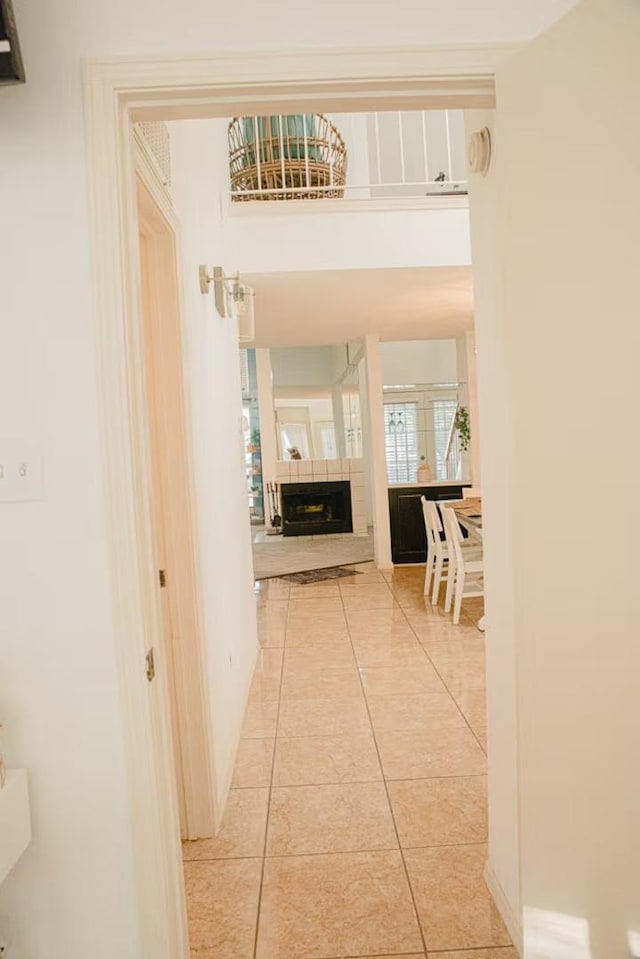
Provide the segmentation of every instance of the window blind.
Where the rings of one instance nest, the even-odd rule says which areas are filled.
[[[445,480],[451,478],[447,475],[446,452],[447,444],[453,420],[457,407],[457,399],[434,400],[433,407],[434,441],[436,461],[436,479]],[[455,466],[457,470],[457,462]]]
[[[418,405],[413,401],[403,403],[384,403],[385,433],[385,446],[388,483],[416,482],[418,465],[418,438],[417,419]]]

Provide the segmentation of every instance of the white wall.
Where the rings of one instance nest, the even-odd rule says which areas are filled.
[[[334,348],[330,346],[275,348],[270,350],[274,387],[310,387],[314,386],[328,388],[334,383]]]
[[[168,0],[116,0],[105,6],[90,1],[79,6],[70,0],[46,0],[37,7],[38,34],[33,31],[35,13],[27,2],[13,2],[23,41],[27,70],[32,81],[38,72],[34,57],[33,36],[40,36],[44,51],[54,51],[68,61],[74,54],[110,56],[120,54],[138,55],[183,52],[201,53],[204,49],[236,49],[351,48],[413,46],[422,41],[431,45],[519,41],[533,37],[564,12],[575,5],[575,0],[539,0],[515,4],[510,0],[486,0],[480,8],[475,0],[458,0],[454,10],[434,0],[417,4],[410,0],[398,0],[390,17],[388,9],[365,7],[368,16],[363,17],[363,7],[355,2],[345,5],[339,0],[330,0],[323,6],[323,17],[291,17],[291,6],[283,0],[270,3],[268,18],[261,18],[253,0],[244,0],[233,6],[212,9],[207,0],[190,0],[178,8]]]
[[[225,219],[225,241],[236,268],[245,273],[263,273],[320,270],[439,266],[464,266],[470,263],[468,212],[465,208],[457,209],[375,211],[363,210],[342,212],[334,208],[325,212],[286,213],[273,210],[254,212],[243,204],[236,204],[237,210],[231,209]]]
[[[385,342],[380,344],[383,381],[384,385],[424,385],[440,383],[457,383],[457,373],[456,341],[452,339],[430,340],[395,342]]]
[[[202,296],[197,279],[199,263],[226,262],[222,245],[216,181],[211,174],[211,157],[216,144],[210,124],[199,120],[170,124],[172,151],[172,195],[181,226],[181,251],[188,359],[188,380],[191,393],[195,476],[207,646],[218,809],[224,808],[257,650],[251,543],[242,438],[242,406],[236,323],[217,314],[212,295]]]
[[[571,16],[499,73],[496,153],[506,322],[495,346],[511,372],[510,405],[513,410],[513,464],[504,463],[516,507],[508,497],[503,522],[516,515],[509,549],[515,576],[515,608],[509,627],[516,640],[517,664],[522,893],[528,959],[563,955],[599,959],[628,955],[627,931],[640,929],[640,861],[638,735],[640,720],[637,591],[638,561],[634,546],[640,527],[635,481],[640,465],[634,428],[640,388],[635,368],[640,350],[640,293],[632,264],[640,263],[640,184],[637,177],[640,130],[638,114],[640,9],[633,0],[586,0]],[[606,437],[607,448],[624,452],[624,468],[594,469],[593,436]],[[491,488],[490,420],[483,414],[483,489]],[[481,393],[489,390],[484,363],[492,364],[478,323]],[[496,655],[496,603],[489,607],[489,655]],[[490,682],[490,712],[509,693],[509,678],[500,690]],[[489,721],[490,768],[495,762],[500,726]],[[617,188],[593,188],[607,168],[615,171]],[[565,548],[550,548],[550,541],[569,535]],[[606,538],[606,557],[594,547],[598,536]],[[485,528],[497,519],[497,495]],[[553,473],[539,469],[541,462],[554,462]]]
[[[482,4],[465,0],[452,9],[438,0],[399,2],[390,17],[388,8],[373,9],[331,0],[319,17],[291,17],[291,4],[278,0],[270,5],[268,18],[254,0],[219,6],[204,0],[114,0],[110,2],[63,0],[15,0],[15,8],[29,83],[0,91],[0,207],[3,219],[0,262],[2,349],[0,353],[0,433],[35,440],[45,456],[46,498],[42,503],[2,506],[2,627],[0,693],[8,728],[2,735],[10,761],[31,767],[35,843],[0,892],[0,913],[11,913],[23,959],[110,959],[114,956],[142,959],[138,947],[129,822],[105,547],[105,510],[100,476],[94,328],[92,312],[81,65],[84,57],[200,52],[204,49],[361,46],[414,44],[419,37],[433,44],[509,40],[530,36],[574,0],[547,0],[516,5],[507,0]]]
[[[502,244],[499,221],[502,178],[504,174],[500,140],[493,112],[471,111],[466,116],[468,133],[487,125],[491,130],[496,152],[487,178],[470,175],[470,215],[474,276],[475,322],[479,408],[483,431],[480,452],[484,523],[487,693],[487,714],[489,737],[489,864],[519,924],[521,911],[518,804],[518,753],[516,699],[514,540],[515,517],[513,392],[510,359],[508,352],[508,325],[503,303],[502,278]]]

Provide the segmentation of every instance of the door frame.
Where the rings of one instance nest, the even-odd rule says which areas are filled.
[[[163,494],[162,509],[167,562],[166,581],[172,625],[172,647],[165,655],[170,698],[182,839],[209,837],[215,833],[216,817],[209,705],[203,623],[204,619],[193,479],[191,424],[188,393],[185,387],[183,313],[181,305],[179,239],[179,224],[168,193],[138,131],[134,130],[134,138],[138,230],[146,239],[156,319],[146,350],[153,350],[153,361],[160,369],[164,390],[155,403],[156,436],[159,476]]]
[[[171,756],[157,769],[153,759],[154,731],[147,703],[145,652],[159,634],[151,517],[146,493],[150,486],[150,464],[143,378],[135,171],[136,164],[131,131],[134,121],[207,118],[259,112],[372,111],[383,109],[490,109],[495,106],[495,69],[518,49],[509,44],[428,48],[259,52],[92,60],[85,64],[85,115],[89,185],[90,224],[104,481],[115,632],[137,877],[141,954],[160,959],[186,959],[184,890],[179,852],[177,811],[169,798],[174,786]],[[156,867],[159,850],[164,866]]]

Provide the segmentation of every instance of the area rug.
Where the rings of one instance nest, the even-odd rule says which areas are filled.
[[[275,541],[253,543],[254,576],[256,580],[279,577],[299,572],[313,571],[370,562],[374,559],[373,534],[363,536],[356,536],[352,534],[341,534],[329,536],[301,537],[280,537]]]
[[[295,573],[283,576],[278,578],[299,585],[306,585],[324,581],[337,579],[356,575],[360,575],[360,571],[347,567],[331,567],[326,569],[312,570]]]

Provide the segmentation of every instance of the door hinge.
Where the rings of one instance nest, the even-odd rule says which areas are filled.
[[[154,651],[152,647],[147,653],[145,659],[146,677],[149,682],[152,682],[155,677],[155,664]]]
[[[160,568],[159,573],[159,581],[161,589],[166,587],[166,571]]]

